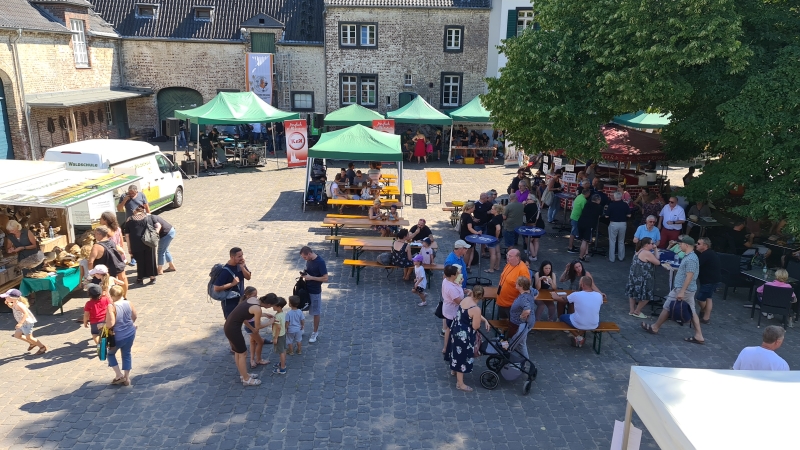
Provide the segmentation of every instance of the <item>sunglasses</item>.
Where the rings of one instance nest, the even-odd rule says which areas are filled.
[[[673,201],[669,201],[670,204],[674,204],[677,202]]]

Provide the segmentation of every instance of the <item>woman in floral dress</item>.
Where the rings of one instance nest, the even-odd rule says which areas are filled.
[[[450,361],[451,375],[456,375],[457,379],[456,389],[471,393],[472,388],[464,384],[464,374],[472,372],[474,359],[476,338],[476,330],[480,327],[481,321],[485,322],[486,329],[489,330],[489,321],[482,317],[481,312],[475,301],[483,297],[483,287],[479,285],[474,288],[473,296],[466,297],[460,303],[456,315],[453,320],[450,331],[449,356]]]
[[[647,317],[641,311],[653,297],[654,285],[654,272],[655,266],[660,265],[660,261],[653,251],[657,251],[655,244],[650,237],[645,237],[638,241],[629,274],[629,279],[625,291],[629,297],[630,305],[629,315],[643,319]]]

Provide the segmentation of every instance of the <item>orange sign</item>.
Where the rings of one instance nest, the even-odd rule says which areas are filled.
[[[372,121],[372,128],[375,130],[385,132],[390,134],[394,134],[395,130],[395,119],[379,119]]]
[[[290,120],[284,121],[288,167],[305,167],[307,163],[308,151],[308,142],[307,123],[304,118],[299,120]]]

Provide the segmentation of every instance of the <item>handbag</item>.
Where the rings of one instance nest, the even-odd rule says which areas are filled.
[[[444,301],[440,300],[434,313],[435,317],[442,319],[446,319],[443,315],[443,302]]]
[[[107,356],[108,340],[110,334],[110,330],[104,326],[100,332],[100,336],[99,341],[97,345],[97,351],[98,357],[100,361],[105,361]]]
[[[542,197],[542,202],[545,204],[550,205],[553,199],[554,195],[553,191],[547,189]]]
[[[155,229],[150,218],[147,218],[146,228],[141,238],[142,242],[146,245],[151,248],[157,248],[159,241],[159,237],[158,233]]]

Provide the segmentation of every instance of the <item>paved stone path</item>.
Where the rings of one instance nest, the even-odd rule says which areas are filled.
[[[6,330],[0,346],[0,448],[220,448],[521,449],[609,449],[614,420],[623,420],[630,365],[729,368],[742,346],[759,344],[761,333],[742,306],[747,293],[740,290],[715,306],[712,325],[704,327],[705,347],[682,342],[691,331],[669,322],[658,337],[640,332],[637,320],[628,316],[624,289],[632,250],[628,249],[626,262],[613,264],[599,256],[586,265],[610,300],[603,308],[602,319],[618,322],[623,332],[605,337],[601,356],[589,348],[571,348],[564,333],[532,333],[528,347],[540,373],[529,396],[521,395],[522,381],[504,382],[493,392],[480,387],[478,380],[484,361],[465,379],[476,391],[468,394],[456,390],[440,355],[439,320],[433,317],[433,306],[418,308],[409,287],[396,272],[387,277],[383,270],[365,270],[359,287],[323,238],[327,232],[318,227],[325,212],[301,210],[304,169],[276,170],[274,160],[267,168],[187,181],[185,206],[161,214],[178,229],[172,248],[179,271],[159,277],[156,285],[133,288],[129,296],[141,314],[134,349],[133,388],[109,386],[113,372],[94,357],[88,331],[73,321],[81,317],[84,298],[77,294],[66,304],[64,316],[40,314],[35,332],[51,349],[41,358],[24,353],[24,344],[9,337],[14,324],[10,315],[0,315],[0,328]],[[210,266],[226,260],[229,247],[240,246],[254,275],[248,284],[287,297],[303,262],[297,253],[302,245],[312,245],[327,261],[332,280],[324,289],[324,313],[319,341],[308,345],[309,319],[303,356],[288,356],[288,375],[272,376],[269,369],[258,369],[265,383],[256,388],[241,386],[223,333],[220,307],[208,301],[204,292]],[[503,167],[437,166],[445,181],[443,200],[477,198],[479,191],[493,188],[503,193],[515,170]],[[406,208],[403,215],[412,221],[425,216],[438,238],[442,262],[457,237],[440,205],[433,202],[427,209]],[[570,260],[564,235],[549,233],[543,238],[540,260],[551,259],[558,270]],[[797,332],[790,328],[781,354],[795,368],[800,367]],[[419,194],[425,190],[424,168],[412,163],[405,172]],[[642,448],[658,448],[646,431]],[[666,290],[666,272],[659,279],[659,291]],[[345,234],[370,234],[360,229]]]

